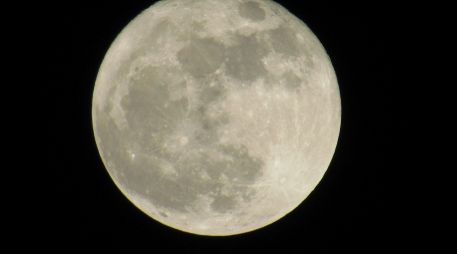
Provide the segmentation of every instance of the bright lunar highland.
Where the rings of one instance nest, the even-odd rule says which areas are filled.
[[[217,236],[238,234],[258,229],[276,221],[297,207],[319,183],[328,167],[334,153],[340,131],[341,109],[339,89],[331,61],[318,39],[304,23],[275,2],[267,0],[165,0],[152,5],[127,25],[111,45],[99,70],[93,95],[92,116],[94,134],[99,152],[106,168],[116,185],[131,202],[154,220],[179,230],[196,234]]]

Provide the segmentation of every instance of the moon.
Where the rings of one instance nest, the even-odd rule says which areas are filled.
[[[303,22],[277,3],[267,0],[166,0],[158,2],[145,10],[126,26],[111,45],[99,70],[93,94],[92,119],[95,139],[102,160],[111,178],[123,194],[137,207],[153,219],[170,227],[193,234],[216,236],[234,235],[256,230],[279,220],[302,203],[322,179],[334,154],[340,130],[341,108],[339,89],[336,76],[328,55],[316,36]]]

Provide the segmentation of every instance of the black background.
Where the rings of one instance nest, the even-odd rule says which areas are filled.
[[[47,36],[52,42],[48,44],[51,57],[46,63],[49,79],[45,94],[51,117],[47,127],[47,144],[48,166],[55,179],[51,186],[53,206],[49,208],[50,223],[47,229],[55,238],[78,247],[94,244],[105,246],[130,246],[143,247],[152,252],[181,250],[193,253],[200,252],[221,253],[275,251],[286,253],[298,250],[311,253],[331,253],[337,251],[358,251],[371,253],[384,250],[390,251],[404,245],[406,233],[411,231],[411,215],[403,208],[408,201],[405,192],[398,191],[403,185],[396,179],[409,168],[405,159],[413,155],[402,146],[411,138],[407,133],[411,101],[398,98],[411,87],[406,83],[399,86],[395,81],[403,58],[398,52],[404,49],[403,39],[409,32],[408,21],[412,16],[400,15],[400,6],[393,4],[372,2],[363,4],[332,3],[324,1],[277,1],[305,22],[319,38],[330,56],[338,78],[342,102],[342,123],[339,141],[333,160],[325,176],[313,193],[295,210],[274,224],[250,233],[227,237],[204,237],[178,231],[155,222],[132,205],[117,189],[104,168],[96,147],[91,124],[91,98],[97,73],[106,51],[124,26],[143,10],[151,5],[154,1],[127,1],[121,2],[105,1],[89,2],[80,1],[66,2],[44,5]]]

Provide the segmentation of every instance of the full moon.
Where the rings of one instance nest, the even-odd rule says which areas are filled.
[[[92,118],[95,140],[104,165],[118,188],[135,206],[155,220],[170,227],[193,234],[217,236],[240,234],[261,228],[278,220],[296,208],[312,192],[324,175],[334,154],[340,130],[341,108],[339,89],[335,73],[327,53],[315,35],[303,22],[277,3],[269,0],[165,0],[152,5],[127,25],[111,45],[99,70],[93,94]]]

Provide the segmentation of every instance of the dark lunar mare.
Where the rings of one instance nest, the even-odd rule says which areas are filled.
[[[152,201],[154,206],[183,212],[191,210],[193,205],[200,195],[215,198],[211,205],[214,211],[224,213],[234,209],[237,203],[236,199],[241,197],[245,201],[249,200],[254,193],[249,190],[249,184],[254,182],[261,174],[263,162],[249,154],[245,146],[222,145],[218,143],[217,131],[230,121],[226,114],[218,118],[209,117],[206,108],[224,97],[227,90],[221,86],[210,87],[204,83],[200,84],[198,96],[199,106],[188,112],[188,98],[172,101],[167,87],[173,75],[177,75],[176,71],[166,67],[149,67],[144,69],[129,81],[129,90],[127,95],[122,98],[121,105],[124,111],[127,124],[126,128],[119,129],[109,113],[113,106],[109,102],[104,109],[96,111],[95,124],[104,160],[112,165],[107,167],[110,171],[124,187],[138,195]],[[174,137],[174,130],[186,119],[197,126],[191,135],[189,145],[184,150],[174,152],[163,149],[164,144]],[[230,187],[233,191],[228,195],[221,192],[224,185],[221,180],[224,176],[228,182],[235,183]],[[177,173],[175,177],[170,177],[163,173],[163,165],[172,165]],[[218,159],[211,158],[205,152],[208,148],[223,156]],[[201,176],[201,172],[205,172],[211,179],[204,180]],[[197,152],[196,148],[203,148],[203,152]],[[131,153],[136,154],[132,160]]]

